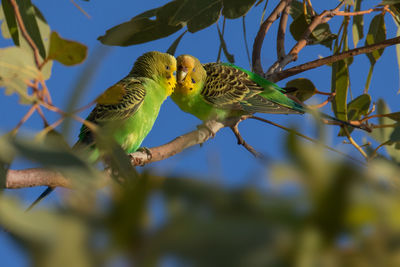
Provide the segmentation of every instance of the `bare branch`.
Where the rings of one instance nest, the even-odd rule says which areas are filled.
[[[71,187],[71,182],[59,173],[57,172],[41,168],[29,168],[31,169],[17,170],[9,170],[7,174],[6,181],[6,188],[11,189],[16,189],[30,187],[40,186],[61,187]]]
[[[263,74],[263,70],[260,57],[261,57],[261,50],[263,42],[268,31],[273,22],[278,19],[279,15],[285,8],[290,0],[281,0],[281,1],[276,7],[269,17],[264,21],[260,27],[256,37],[253,44],[252,63],[252,67],[253,71],[259,74]]]
[[[388,39],[382,42],[371,45],[366,46],[350,50],[334,55],[319,59],[303,64],[294,67],[283,71],[274,73],[270,75],[268,79],[275,82],[300,73],[311,69],[342,60],[346,58],[355,56],[357,55],[369,53],[375,50],[381,49],[390,46],[395,45],[400,43],[400,36],[390,39]]]

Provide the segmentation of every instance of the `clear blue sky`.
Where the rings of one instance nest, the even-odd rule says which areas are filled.
[[[265,183],[265,167],[254,159],[252,155],[236,144],[236,139],[229,130],[224,129],[202,147],[197,146],[171,158],[148,166],[162,174],[181,173],[189,173],[203,179],[215,179],[228,186],[238,186],[248,183]],[[103,47],[96,39],[108,29],[144,11],[164,4],[169,1],[120,1],[75,1],[93,17],[89,20],[69,1],[42,0],[34,2],[43,13],[52,30],[56,31],[64,38],[79,41],[89,47],[89,60],[93,57],[97,57],[96,48]],[[128,47],[111,47],[106,56],[99,64],[97,72],[81,100],[80,106],[87,104],[104,90],[127,74],[136,58],[145,52],[154,50],[165,51],[181,32],[167,38],[140,45]],[[163,106],[153,130],[142,144],[148,147],[161,145],[182,134],[192,130],[201,122],[197,119],[180,111],[169,98]],[[396,92],[399,88],[398,69],[394,47],[389,47],[376,65],[370,89],[373,99],[385,98],[393,110],[397,110],[400,97]],[[286,132],[255,121],[241,123],[240,129],[246,140],[257,149],[277,161],[285,159],[284,138]],[[177,55],[185,53],[196,55],[202,62],[211,62],[216,60],[219,44],[217,29],[213,26],[194,34],[187,33],[178,48]],[[50,90],[55,104],[64,108],[76,80],[85,67],[85,64],[73,67],[66,67],[58,63],[54,63],[52,75],[47,84]],[[0,132],[6,132],[12,129],[29,108],[19,105],[17,96],[5,96],[1,91],[0,106]],[[236,64],[245,68],[249,68],[243,40],[241,19],[227,21],[225,38],[228,44],[229,51],[235,55]],[[28,262],[15,245],[4,234],[0,232],[0,256],[5,266],[27,266]],[[369,61],[365,55],[359,55],[350,69],[351,87],[354,96],[361,95],[369,68]],[[286,126],[297,125],[301,131],[312,135],[313,120],[310,116],[292,115],[263,115],[264,117]],[[297,76],[311,79],[320,91],[330,91],[331,68],[326,66]],[[276,37],[276,24],[268,33],[262,52],[262,61],[264,68],[271,65],[276,59],[275,41]],[[247,39],[251,47],[259,25],[263,4],[251,10],[246,19],[247,25]],[[330,54],[330,50],[322,46],[312,46],[303,50],[298,61],[289,65],[292,66]],[[34,200],[44,188],[10,190],[6,193],[20,196],[27,204]],[[328,131],[333,146],[357,156],[357,152],[347,145],[340,144],[341,139],[336,138],[337,128],[330,126]],[[42,128],[41,119],[36,114],[23,126],[22,131],[32,133]],[[324,7],[334,8],[337,4],[337,0],[313,1],[316,11],[320,13]],[[388,38],[395,37],[395,28],[392,19],[387,17]],[[80,125],[74,121],[73,133],[67,138],[71,145],[75,142]],[[18,169],[35,166],[25,161],[19,159],[11,168]],[[44,201],[41,205],[50,205],[58,201],[57,192]],[[337,31],[341,18],[333,18],[332,31]],[[0,39],[0,47],[12,45],[9,40]],[[287,50],[293,46],[294,42],[289,35],[286,44]],[[54,121],[59,117],[53,113],[47,113],[49,120]],[[269,1],[268,13],[278,1]],[[314,97],[316,104],[325,99]],[[291,78],[277,83],[283,86]],[[80,116],[85,117],[90,110],[86,110]],[[368,19],[365,23],[365,34],[369,23]],[[365,44],[363,39],[358,46]],[[381,1],[372,1],[377,4]],[[327,107],[326,112],[330,113]]]

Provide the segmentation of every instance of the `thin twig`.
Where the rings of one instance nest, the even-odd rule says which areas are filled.
[[[247,40],[246,27],[245,20],[245,16],[243,16],[242,19],[243,35],[243,37],[245,45],[246,53],[247,55],[250,68],[251,68],[251,62],[249,49]]]
[[[37,108],[37,104],[33,104],[29,109],[28,111],[18,123],[12,131],[16,133],[19,129],[32,115],[36,109]]]
[[[243,146],[247,150],[255,157],[258,158],[264,158],[264,156],[253,148],[253,147],[246,142],[241,135],[239,130],[238,127],[239,122],[236,123],[236,124],[230,127],[230,128],[234,134],[237,139],[238,144]]]
[[[391,144],[392,141],[390,140],[388,140],[382,143],[372,152],[371,157],[372,158],[376,157],[378,150],[382,147],[386,145]]]
[[[342,128],[344,131],[347,137],[350,142],[362,155],[366,160],[368,159],[368,155],[366,153],[355,141],[351,136],[347,128],[346,127],[342,127]]]
[[[219,48],[216,62],[220,62],[221,52],[222,54],[222,41],[219,42],[221,42]],[[223,23],[222,31],[221,34],[223,38],[225,30],[225,25],[226,19],[224,16]],[[218,30],[219,32],[218,24],[216,25]]]
[[[284,57],[285,57],[286,53],[285,52],[285,36],[288,18],[290,11],[291,5],[291,1],[293,0],[288,0],[287,4],[281,16],[278,30],[277,39],[277,59],[279,60]]]
[[[273,22],[278,19],[280,13],[284,10],[287,5],[288,1],[292,1],[290,0],[282,0],[276,7],[270,15],[262,24],[260,27],[256,37],[253,44],[252,63],[252,67],[253,71],[259,74],[263,74],[263,69],[261,63],[261,50],[263,43],[263,42],[268,31]]]
[[[303,64],[299,65],[283,71],[274,73],[268,77],[269,79],[276,82],[286,78],[321,66],[342,60],[346,58],[351,57],[362,54],[370,53],[370,52],[390,46],[395,45],[400,43],[400,36],[394,38],[388,39],[382,42],[371,45],[366,46],[350,50],[334,55],[319,59]]]
[[[72,4],[82,12],[87,18],[91,19],[91,16],[73,0],[70,0]]]
[[[253,119],[268,123],[284,130],[288,132],[292,133],[305,139],[313,143],[318,144],[329,150],[339,154],[352,160],[360,164],[365,165],[365,163],[345,153],[335,149],[327,145],[323,144],[317,140],[314,139],[300,133],[294,130],[275,123],[266,119],[259,117],[255,116],[251,116],[250,119]]]
[[[319,15],[314,18],[300,39],[291,50],[287,56],[282,59],[275,62],[268,70],[264,75],[267,79],[272,80],[270,76],[274,73],[281,71],[288,64],[293,61],[297,61],[298,54],[308,43],[309,37],[315,28],[319,25],[327,22],[336,15],[339,9],[345,4],[343,0],[335,9],[331,10],[325,10]]]

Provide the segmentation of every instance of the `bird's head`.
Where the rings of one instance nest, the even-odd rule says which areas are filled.
[[[197,92],[201,87],[205,80],[207,76],[206,72],[202,65],[198,59],[192,56],[188,55],[180,55],[177,59],[177,85],[175,91],[182,94],[189,94]]]
[[[175,74],[177,67],[177,63],[175,57],[169,54],[156,51],[152,51],[144,54],[137,59],[130,73],[130,75],[137,77],[145,77],[153,79],[162,84],[166,88],[166,92],[168,96],[173,92],[176,85],[176,79]]]

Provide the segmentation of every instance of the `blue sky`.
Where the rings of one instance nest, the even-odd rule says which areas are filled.
[[[126,75],[137,57],[145,52],[154,50],[166,51],[170,44],[180,35],[181,31],[167,38],[136,46],[106,48],[97,41],[97,37],[104,34],[106,30],[146,10],[163,5],[169,1],[124,1],[120,0],[108,1],[75,1],[91,15],[91,19],[86,18],[70,1],[43,0],[34,2],[43,13],[52,30],[56,31],[64,38],[79,41],[89,47],[89,61],[99,56],[98,49],[106,49],[106,56],[98,62],[97,71],[85,92],[79,106],[87,104],[103,91]],[[172,158],[143,167],[155,169],[159,174],[189,173],[202,179],[213,179],[228,186],[238,186],[248,183],[265,184],[265,167],[254,159],[250,153],[236,144],[236,139],[228,129],[222,129],[214,139],[209,141],[201,147],[195,146]],[[200,123],[198,119],[179,110],[169,98],[164,105],[150,135],[145,140],[143,145],[149,147],[161,145],[180,135],[192,130]],[[383,97],[393,110],[397,110],[400,97],[397,93],[399,86],[398,69],[394,47],[388,47],[375,67],[370,89],[373,100]],[[272,126],[253,121],[246,121],[239,126],[245,139],[258,150],[278,161],[285,158],[284,140],[285,132]],[[203,62],[211,62],[216,60],[219,44],[217,28],[213,26],[194,34],[186,33],[177,50],[177,54],[193,54]],[[76,80],[85,68],[85,64],[73,67],[66,67],[58,63],[54,63],[52,75],[47,84],[51,92],[54,104],[65,107]],[[0,111],[1,117],[0,132],[6,132],[12,129],[26,112],[29,107],[19,105],[17,96],[6,96],[0,91]],[[242,35],[242,20],[227,20],[225,35],[229,51],[235,55],[235,63],[245,68],[249,68]],[[354,96],[360,95],[364,87],[369,67],[369,61],[365,55],[359,55],[350,67],[351,87]],[[15,245],[4,234],[0,232],[0,257],[7,262],[7,266],[27,266],[27,261]],[[303,132],[313,136],[313,119],[307,115],[261,115],[269,119],[286,126],[296,125]],[[325,66],[296,76],[311,79],[320,91],[330,91],[331,68]],[[276,24],[268,34],[262,50],[262,61],[264,68],[270,66],[276,59],[275,41],[276,37]],[[250,11],[246,18],[247,26],[247,37],[250,49],[259,26],[263,4]],[[332,51],[322,46],[311,46],[302,50],[298,61],[289,66],[293,66],[323,56],[329,56]],[[343,140],[336,138],[337,127],[327,126],[330,144],[355,156],[360,157],[352,147],[339,143]],[[28,204],[39,195],[43,188],[6,191],[11,195],[18,195]],[[22,132],[31,133],[40,130],[42,126],[41,120],[36,114],[22,128]],[[317,12],[322,12],[323,8],[334,8],[339,1],[333,0],[312,1]],[[386,15],[388,38],[395,37],[396,30],[392,19]],[[12,169],[20,169],[35,166],[28,162],[19,159],[13,164]],[[80,125],[74,121],[72,134],[67,138],[71,145],[75,142]],[[43,202],[42,205],[51,205],[58,201],[57,192]],[[332,19],[332,31],[336,32],[343,19],[340,17]],[[285,45],[288,51],[295,43],[289,34]],[[12,45],[9,40],[0,39],[0,47]],[[47,113],[49,120],[54,121],[58,118],[57,114]],[[277,0],[268,2],[268,13],[276,4]],[[368,31],[369,19],[366,19],[364,32]],[[365,134],[357,132],[354,136],[359,139]],[[325,98],[313,97],[317,104]],[[292,77],[277,84],[284,86]],[[85,110],[80,117],[85,117],[90,110]],[[324,111],[331,114],[328,106]],[[358,46],[365,44],[363,39]],[[349,47],[353,47],[351,39]]]

